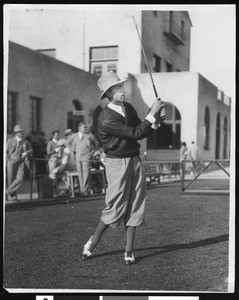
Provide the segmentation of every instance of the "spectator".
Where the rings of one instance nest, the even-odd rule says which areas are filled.
[[[48,162],[48,169],[49,177],[53,179],[52,176],[52,171],[59,165],[59,161],[61,157],[60,149],[61,148],[57,146],[57,143],[59,139],[59,132],[60,131],[56,130],[52,132],[52,137],[48,143],[47,146],[47,154],[49,159]],[[55,197],[57,192],[56,189],[55,181],[53,186],[54,190]]]
[[[78,132],[70,136],[70,138],[66,140],[66,145],[69,149],[75,153],[76,165],[78,176],[80,188],[81,196],[85,196],[89,195],[90,191],[90,176],[91,162],[90,162],[93,151],[98,148],[98,142],[91,132],[88,132],[88,128],[84,122],[80,122],[78,128]]]
[[[58,195],[58,191],[60,183],[63,181],[65,186],[65,191],[63,191],[63,195],[64,194],[69,192],[69,188],[67,183],[66,174],[63,173],[68,170],[68,161],[70,157],[70,150],[65,145],[65,139],[62,139],[57,142],[57,148],[59,148],[57,160],[55,164],[55,168],[50,172],[49,177],[54,180],[55,194]],[[56,174],[61,174],[61,176],[56,176]]]
[[[76,166],[75,159],[75,154],[73,150],[68,147],[67,146],[67,142],[71,137],[73,133],[71,129],[66,129],[65,132],[65,146],[70,150],[70,154],[68,156],[68,168],[70,172],[72,168],[72,171],[75,171],[76,169],[75,164]]]
[[[33,155],[35,159],[36,173],[38,175],[46,174],[47,172],[46,164],[47,152],[47,143],[45,137],[45,133],[42,131],[36,133],[36,136],[34,144],[32,145],[33,147]]]
[[[94,174],[91,175],[91,186],[94,191],[94,192],[98,192],[102,193],[105,192],[105,188],[104,183],[106,181],[106,177],[104,181],[103,180],[102,176],[105,176],[103,171],[103,174],[98,173]],[[93,154],[92,159],[91,170],[101,170],[101,171],[105,169],[105,166],[104,159],[100,150],[98,150]]]
[[[194,143],[196,142],[192,141],[187,153],[189,161],[190,159],[192,163],[191,166],[191,175],[194,176],[196,175],[197,171],[197,167],[198,163],[197,160],[199,160],[199,147]]]
[[[6,190],[6,200],[13,200],[16,196],[16,192],[20,187],[24,177],[24,163],[29,170],[30,168],[30,163],[29,158],[32,154],[32,148],[30,143],[27,139],[23,140],[23,129],[19,125],[15,125],[13,129],[14,137],[7,140],[6,147],[7,171],[8,188]]]
[[[180,150],[180,161],[186,160],[187,156],[187,153],[188,149],[186,145],[186,142],[182,142],[182,144]]]
[[[181,161],[180,175],[182,178],[182,169],[183,165],[181,164],[184,164],[184,168],[186,169],[186,163],[181,162],[187,159],[187,153],[188,149],[186,143],[187,142],[182,142],[180,150],[180,163]]]

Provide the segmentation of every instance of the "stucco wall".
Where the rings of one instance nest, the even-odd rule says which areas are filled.
[[[217,100],[217,89],[214,85],[204,78],[199,73],[189,72],[172,72],[168,73],[152,73],[153,77],[158,94],[163,100],[176,106],[181,115],[181,141],[187,142],[188,147],[193,140],[198,144],[201,154],[201,158],[208,159],[215,159],[215,141],[216,119],[218,111],[221,116],[220,158],[222,158],[223,138],[223,126],[224,118],[227,117],[228,123],[228,152],[230,141],[229,137],[230,117],[230,107]],[[134,105],[138,112],[142,120],[146,115],[155,98],[151,80],[149,74],[129,75],[128,93],[129,101]],[[146,150],[146,140],[142,140],[142,154],[146,151],[150,160],[158,159],[165,160],[179,160],[179,150],[166,150],[162,149],[154,150]],[[203,146],[204,142],[203,138],[204,112],[207,105],[210,107],[211,116],[210,143],[209,151],[204,151]]]
[[[180,25],[181,20],[185,20],[185,45],[177,45],[163,34],[168,31],[167,27],[169,19],[169,11],[157,11],[157,16],[155,17],[152,11],[143,11],[142,18],[142,37],[143,43],[145,47],[145,51],[149,57],[149,64],[153,66],[153,54],[155,54],[162,58],[161,65],[161,71],[166,73],[166,61],[173,65],[173,71],[176,71],[178,69],[181,71],[189,71],[190,60],[190,30],[191,24],[189,19],[185,13],[178,11],[173,13],[174,21]],[[142,57],[142,64],[144,67],[145,64]],[[141,69],[145,71],[145,67]]]
[[[230,132],[230,106],[226,105],[220,100],[217,99],[217,87],[215,86],[200,74],[199,79],[199,84],[198,117],[199,115],[198,122],[198,137],[197,135],[198,144],[201,145],[200,151],[203,158],[215,159],[216,143],[216,126],[217,114],[220,113],[220,147],[219,158],[222,159],[223,157],[223,146],[224,140],[223,131],[224,121],[227,117],[228,131],[227,154],[227,158],[229,158]],[[209,149],[205,150],[203,147],[203,136],[204,116],[206,107],[210,108],[209,109],[210,115],[209,143]]]
[[[67,112],[75,109],[72,100],[77,99],[81,101],[86,112],[85,120],[89,126],[91,123],[90,111],[98,105],[104,105],[100,100],[100,92],[97,86],[96,82],[98,78],[94,75],[81,70],[61,62],[46,55],[41,54],[21,46],[10,42],[9,47],[8,91],[18,93],[17,100],[17,120],[21,125],[27,134],[29,130],[30,102],[28,97],[33,96],[42,99],[42,130],[50,137],[52,130],[58,129],[62,132],[67,128]]]
[[[67,125],[67,112],[75,109],[72,103],[73,98],[80,100],[86,113],[85,120],[89,127],[92,125],[92,111],[99,105],[103,107],[107,104],[107,100],[100,101],[100,92],[96,82],[98,78],[94,75],[71,66],[45,55],[38,53],[20,45],[10,42],[9,49],[8,91],[17,93],[17,120],[23,128],[26,134],[29,132],[29,119],[30,113],[29,96],[37,97],[42,99],[42,129],[46,134],[48,139],[51,135],[52,130],[57,129],[63,133]],[[215,141],[216,119],[217,113],[220,112],[221,122],[220,157],[222,159],[223,139],[223,128],[224,118],[227,117],[228,123],[228,146],[230,143],[230,107],[217,100],[217,88],[198,73],[188,72],[171,72],[169,73],[153,73],[154,82],[159,95],[164,101],[176,106],[180,113],[181,117],[181,141],[185,141],[189,145],[193,139],[200,147],[202,158],[213,159],[215,156]],[[151,80],[148,73],[138,74],[139,75],[128,74],[128,80],[126,84],[127,91],[126,95],[127,101],[133,104],[137,111],[141,119],[145,118],[155,98]],[[148,159],[173,160],[179,160],[179,150],[166,149],[150,150],[146,150],[146,139],[140,142],[142,145],[141,154],[147,151]],[[203,151],[203,136],[204,114],[206,105],[210,107],[210,144],[209,151]]]

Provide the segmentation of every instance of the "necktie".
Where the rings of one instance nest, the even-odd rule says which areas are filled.
[[[22,154],[23,150],[22,140],[19,140],[18,145],[18,151],[20,155]]]
[[[124,104],[121,105],[124,116],[126,117],[126,110]]]

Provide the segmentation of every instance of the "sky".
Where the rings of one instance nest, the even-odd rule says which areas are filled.
[[[191,29],[191,47],[190,70],[198,72],[203,76],[214,84],[228,96],[233,98],[235,91],[235,55],[236,51],[235,42],[235,5],[216,5],[212,6],[206,5],[203,6],[193,5],[188,10],[193,26]]]

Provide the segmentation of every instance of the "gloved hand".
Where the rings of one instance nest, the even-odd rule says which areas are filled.
[[[155,118],[158,112],[159,113],[164,107],[164,103],[161,99],[160,101],[160,98],[157,98],[153,103],[149,111],[149,114],[153,115]]]

